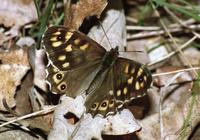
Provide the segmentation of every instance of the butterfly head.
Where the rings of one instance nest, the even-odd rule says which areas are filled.
[[[118,47],[114,48],[111,48],[110,53],[112,56],[118,57],[119,54]]]

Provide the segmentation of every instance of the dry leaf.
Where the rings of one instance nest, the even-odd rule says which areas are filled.
[[[21,81],[21,80],[29,69],[30,69],[28,59],[27,53],[27,49],[15,49],[8,52],[1,52],[0,55],[0,59],[2,64],[0,66],[0,81],[2,81],[0,84],[1,89],[0,92],[0,109],[5,111],[5,109],[3,105],[2,100],[5,99],[9,107],[11,108],[15,106],[15,101],[14,97],[16,90],[17,86],[20,85]]]
[[[66,9],[70,11],[66,11],[65,14],[65,21],[64,25],[70,28],[77,29],[78,29],[83,22],[84,19],[89,16],[97,16],[99,17],[106,6],[107,5],[107,1],[105,0],[79,0],[75,5],[74,3],[70,9]]]
[[[29,66],[28,56],[27,51],[29,49],[25,48],[22,49],[18,48],[16,48],[18,49],[13,49],[8,52],[0,52],[0,59],[2,64],[20,64],[25,66]]]
[[[16,92],[16,97],[15,95],[16,102],[16,106],[14,111],[15,111],[18,116],[26,115],[27,114],[32,112],[31,100],[29,96],[29,95],[31,92],[33,85],[33,74],[30,70],[27,75],[24,77],[20,87]]]
[[[37,14],[34,3],[33,1],[29,2],[25,2],[21,0],[0,0],[0,24],[2,24],[6,27],[11,27],[11,29],[5,33],[8,35],[12,37],[16,36],[20,33],[19,32],[20,27],[25,25],[26,24],[31,22],[32,21],[36,21],[37,19]]]
[[[1,80],[0,87],[0,110],[6,111],[6,108],[5,110],[4,106],[2,102],[4,98],[5,99],[7,103],[10,108],[14,107],[16,103],[14,97],[17,86],[20,85],[21,80],[24,76],[28,70],[29,68],[28,66],[15,64],[9,65],[11,64],[4,64],[0,65],[0,82]]]

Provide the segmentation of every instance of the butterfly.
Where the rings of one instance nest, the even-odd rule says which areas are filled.
[[[59,94],[66,94],[66,95],[74,98],[84,92],[86,96],[85,107],[86,105],[86,112],[91,114],[93,117],[99,115],[104,117],[115,114],[119,110],[123,108],[124,104],[128,103],[133,100],[140,97],[144,96],[150,86],[152,81],[152,77],[150,71],[142,64],[138,62],[120,57],[119,58],[118,48],[113,48],[107,51],[99,44],[84,34],[78,31],[61,26],[52,26],[47,29],[43,36],[43,45],[46,51],[46,54],[48,59],[48,63],[46,67],[46,74],[47,72],[46,80],[52,93]]]

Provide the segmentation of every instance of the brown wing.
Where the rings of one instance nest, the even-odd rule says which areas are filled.
[[[53,26],[48,28],[48,29],[44,34],[43,39],[43,43],[47,53],[47,55],[49,59],[49,63],[56,67],[60,70],[65,71],[74,69],[89,63],[99,60],[101,60],[104,55],[106,51],[104,48],[94,41],[85,35],[77,31],[71,30],[65,27],[61,26]]]
[[[97,79],[100,81],[93,81],[98,85],[94,86],[96,87],[94,91],[94,92],[88,94],[85,104],[86,108],[86,112],[91,114],[93,116],[98,115],[102,115],[100,116],[105,117],[109,115],[115,114],[117,109],[117,105],[116,101],[114,97],[113,90],[114,89],[113,84],[113,73],[112,69],[104,71],[104,73],[101,73],[103,74],[99,76],[101,77]]]
[[[97,43],[85,35],[77,31],[74,31],[62,26],[55,26],[48,28],[43,37],[43,43],[46,50],[46,53],[49,61],[46,69],[47,73],[47,82],[50,86],[50,90],[54,93],[64,94],[65,92],[69,96],[74,97],[78,94],[86,89],[88,84],[93,78],[101,62],[102,58],[107,51]]]
[[[82,66],[72,71],[61,71],[55,67],[50,64],[46,70],[47,75],[46,82],[48,83],[50,91],[55,94],[66,94],[66,95],[71,97],[75,97],[79,94],[84,92],[87,88],[92,79],[94,78],[97,72],[100,62],[96,62],[92,65],[88,65]]]
[[[148,88],[149,88],[152,81],[151,73],[149,71],[145,66],[135,61],[134,61],[127,59],[122,58],[118,58],[115,63],[114,66],[106,71],[101,75],[98,76],[101,77],[96,80],[103,79],[102,82],[95,81],[93,81],[99,85],[94,91],[87,96],[87,99],[85,105],[88,113],[90,113],[94,116],[98,114],[104,117],[116,113],[116,111],[122,108],[125,102],[128,102],[136,98],[138,98],[146,94]]]
[[[113,69],[114,73],[114,95],[116,100],[120,102],[129,102],[129,101],[134,99],[145,95],[147,91],[148,87],[149,88],[152,81],[152,77],[150,71],[142,64],[135,61],[123,58],[118,58],[118,59],[115,64]]]

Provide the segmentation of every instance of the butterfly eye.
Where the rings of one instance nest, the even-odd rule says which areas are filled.
[[[61,90],[65,90],[66,89],[66,85],[62,84],[64,85],[61,85]]]
[[[60,40],[58,41],[62,40],[62,36],[59,35],[57,38],[57,40]]]
[[[90,109],[94,111],[97,109],[98,105],[97,101],[95,104],[94,102]]]
[[[59,81],[60,80],[62,79],[62,74],[57,74],[56,77]]]
[[[111,101],[110,99],[109,106],[110,108],[114,106],[114,99],[112,99]]]
[[[110,104],[113,104],[114,102],[114,100],[112,100],[111,99]]]
[[[138,81],[141,83],[144,81],[144,77],[143,76],[139,76],[141,77],[138,77]]]
[[[58,87],[59,90],[62,91],[66,90],[67,86],[68,85],[64,82],[62,82]]]
[[[92,108],[96,108],[97,104],[93,104],[92,107]]]
[[[105,102],[100,106],[102,107],[106,107],[107,103]]]
[[[108,104],[108,100],[104,100],[101,104],[99,110],[103,110],[106,109],[106,108]]]
[[[64,74],[60,72],[58,73],[53,76],[53,80],[56,84],[60,83],[63,78]]]
[[[98,103],[94,103],[92,106],[92,109],[96,109],[98,105]]]

